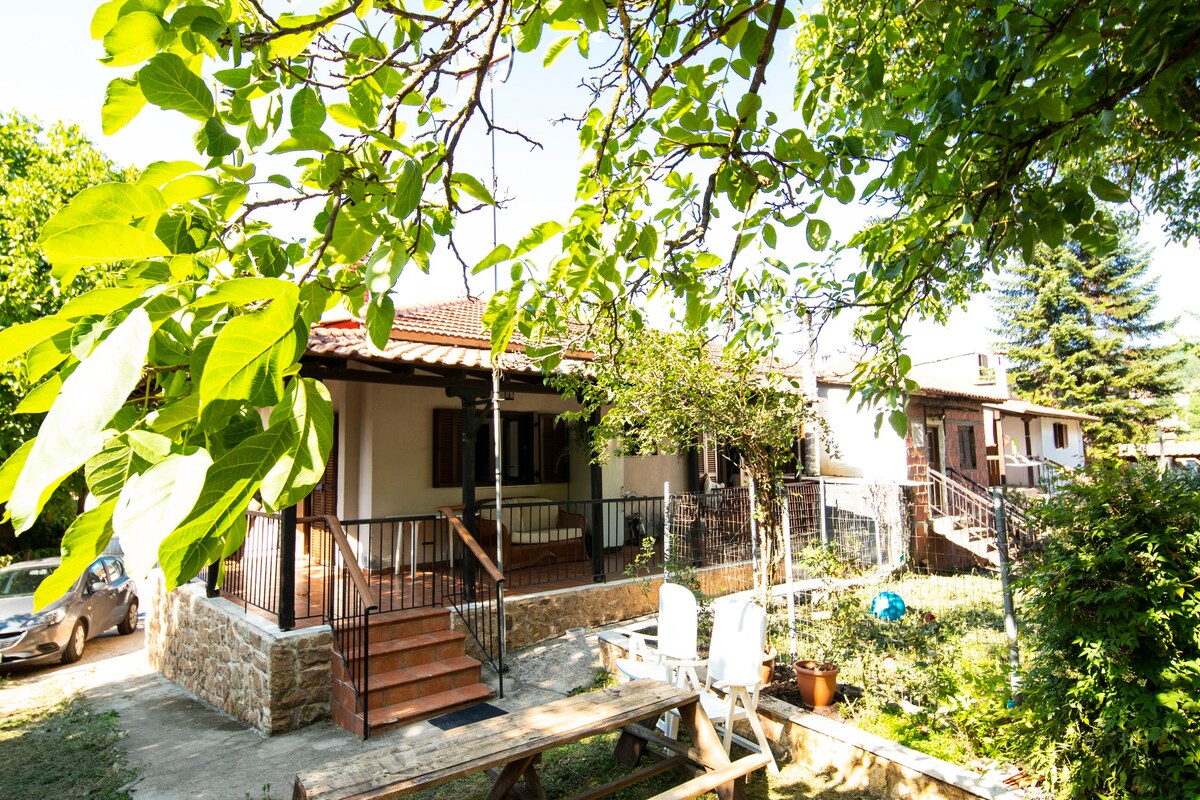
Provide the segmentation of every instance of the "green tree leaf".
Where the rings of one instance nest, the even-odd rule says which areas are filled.
[[[264,478],[286,452],[296,448],[293,427],[280,425],[253,436],[234,447],[209,467],[198,501],[182,524],[164,538],[158,552],[168,590],[172,590],[198,573],[200,569],[223,555],[228,537],[239,523],[244,527],[244,517],[248,504],[258,490]]]
[[[483,184],[475,177],[467,173],[455,173],[451,178],[451,185],[459,188],[475,199],[487,205],[494,205],[495,201],[491,194]]]
[[[333,417],[332,402],[327,388],[319,381],[307,378],[298,378],[290,381],[282,401],[273,408],[268,424],[268,429],[279,426],[291,427],[295,447],[285,453],[264,478],[260,492],[265,507],[269,510],[279,510],[296,504],[308,496],[324,474],[332,443]]]
[[[121,491],[112,514],[112,529],[121,541],[129,571],[138,579],[145,579],[153,565],[153,560],[146,557],[157,552],[160,544],[193,510],[202,490],[205,476],[213,461],[206,450],[200,449],[188,455],[176,454],[169,455],[142,473],[130,476]]]
[[[809,245],[812,249],[818,252],[824,250],[828,243],[832,233],[832,229],[828,222],[815,218],[811,218],[806,224],[806,238]]]
[[[203,80],[189,69],[183,59],[173,53],[159,53],[137,72],[137,79],[143,94],[148,101],[166,110],[175,110],[195,119],[205,121],[213,117],[215,110],[213,97]]]
[[[207,425],[227,414],[227,403],[245,403],[257,407],[269,407],[278,402],[283,390],[284,371],[299,359],[307,343],[307,333],[297,317],[298,290],[283,280],[274,282],[291,287],[279,295],[263,310],[236,317],[228,322],[218,335],[204,364],[199,384],[200,414]]]
[[[174,206],[215,193],[220,187],[216,180],[206,175],[185,175],[169,182],[162,189],[163,198],[167,205]]]
[[[147,103],[136,81],[118,77],[109,83],[101,113],[103,131],[105,135],[112,135],[131,121]]]
[[[320,97],[312,87],[304,86],[293,96],[290,107],[290,120],[292,128],[320,129],[326,119],[326,112],[324,104]]]
[[[1099,175],[1093,177],[1090,183],[1090,188],[1093,194],[1099,199],[1108,202],[1122,203],[1130,201],[1131,194],[1128,190],[1114,183],[1103,176]]]
[[[111,66],[131,66],[145,61],[157,52],[167,33],[167,26],[157,15],[141,11],[133,11],[120,17],[109,31],[103,36],[103,42],[108,55],[103,61]]]
[[[44,317],[33,321],[9,327],[0,332],[0,364],[5,363],[27,352],[34,347],[55,335],[71,328],[71,324],[68,320],[58,317]]]
[[[65,382],[59,398],[43,422],[36,442],[14,488],[8,507],[16,532],[21,533],[32,525],[41,509],[47,488],[53,489],[68,475],[101,450],[105,443],[104,430],[140,381],[152,331],[150,320],[143,309],[135,309],[75,370]]]

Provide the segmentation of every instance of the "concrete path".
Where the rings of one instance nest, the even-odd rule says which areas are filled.
[[[439,731],[424,722],[364,741],[326,721],[289,734],[267,738],[224,713],[207,707],[148,666],[141,629],[127,638],[110,633],[89,642],[83,660],[73,666],[0,667],[0,712],[49,704],[80,691],[99,709],[116,711],[127,734],[123,743],[128,762],[139,775],[129,788],[135,800],[177,800],[182,797],[203,800],[282,800],[289,797],[296,772],[349,755],[390,744],[403,737],[423,737]],[[577,686],[591,686],[599,661],[595,632],[583,637],[567,636],[512,655],[510,672],[505,675],[505,698],[492,703],[508,710],[541,704],[563,696]],[[484,677],[494,680],[485,666]]]

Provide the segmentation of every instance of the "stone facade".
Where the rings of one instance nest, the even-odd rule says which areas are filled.
[[[330,715],[332,685],[331,666],[334,639],[327,625],[284,632],[275,625],[222,598],[206,598],[203,585],[189,584],[165,593],[161,574],[151,578],[152,592],[146,619],[146,646],[150,665],[200,699],[269,735],[294,730]]]

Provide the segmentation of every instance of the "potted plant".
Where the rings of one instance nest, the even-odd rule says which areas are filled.
[[[800,553],[799,564],[811,577],[820,580],[822,586],[811,594],[812,622],[802,634],[809,656],[799,659],[792,664],[802,701],[811,708],[831,706],[836,694],[840,660],[850,655],[856,625],[863,613],[863,607],[851,581],[860,571],[853,562],[841,554],[835,545],[811,544]]]

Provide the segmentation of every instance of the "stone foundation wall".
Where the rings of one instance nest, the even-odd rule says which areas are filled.
[[[283,632],[275,625],[222,598],[206,598],[203,585],[189,584],[165,593],[161,574],[151,578],[152,592],[146,616],[146,646],[150,665],[200,699],[269,735],[294,730],[330,715],[333,639],[327,626]]]
[[[572,628],[592,628],[601,627],[655,612],[657,608],[657,593],[663,579],[659,576],[653,578],[625,580],[508,599],[506,605],[507,649],[513,651],[560,636]],[[730,567],[717,567],[697,570],[697,576],[704,594],[714,597],[745,590],[753,584],[749,564]],[[454,617],[454,625],[461,625],[461,621]]]

